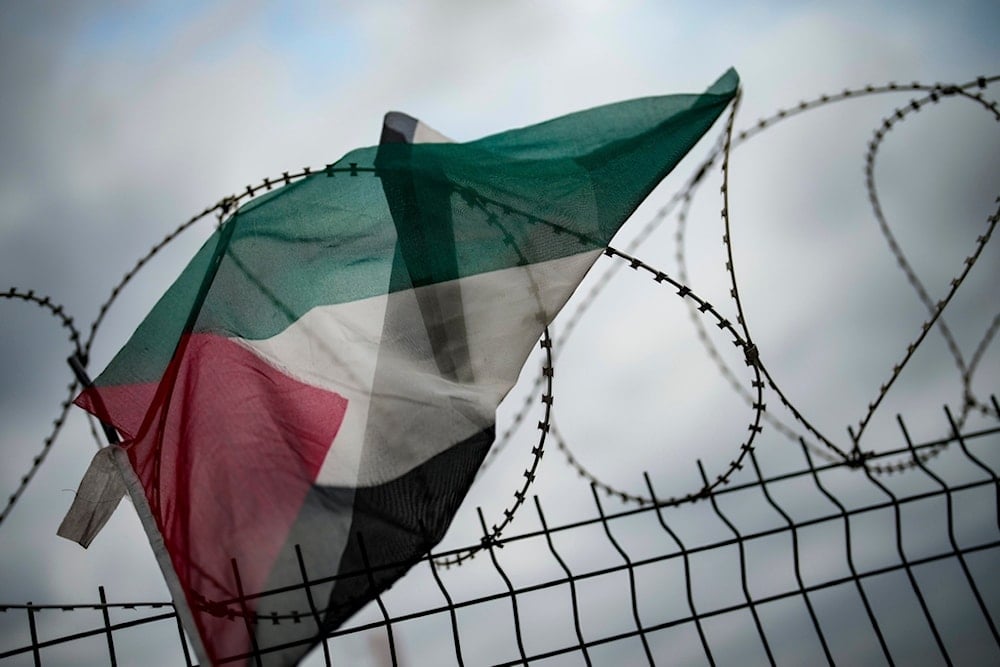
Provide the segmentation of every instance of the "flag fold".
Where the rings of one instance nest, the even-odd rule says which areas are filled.
[[[442,538],[494,439],[496,408],[515,382],[532,347],[629,215],[708,130],[737,92],[738,76],[731,69],[703,94],[650,97],[603,106],[465,143],[455,143],[404,113],[387,114],[379,145],[350,152],[330,168],[284,186],[241,206],[216,230],[77,404],[115,427],[124,437],[117,460],[201,660],[213,664],[293,665],[318,641],[405,573]]]

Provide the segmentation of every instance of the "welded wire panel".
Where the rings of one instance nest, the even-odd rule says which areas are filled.
[[[599,664],[876,664],[882,660],[903,664],[988,664],[1000,659],[1000,639],[997,635],[999,589],[993,573],[1000,551],[997,468],[1000,457],[1000,428],[943,439],[948,449],[902,476],[880,479],[846,463],[816,464],[806,448],[794,453],[801,463],[796,471],[772,475],[755,458],[729,485],[696,502],[630,508],[594,490],[587,518],[565,524],[551,524],[537,498],[529,506],[536,528],[498,539],[459,567],[439,564],[469,548],[437,553],[415,564],[407,577],[313,651],[308,664]],[[4,643],[0,657],[11,664],[70,665],[82,655],[111,664],[138,664],[152,645],[176,664],[194,664],[170,602],[118,602],[103,587],[93,604],[59,606],[26,604],[3,607]],[[940,444],[932,441],[910,446],[904,444],[875,458],[914,456]],[[294,623],[296,619],[242,618],[233,613],[232,623]],[[305,563],[303,587],[316,585]]]

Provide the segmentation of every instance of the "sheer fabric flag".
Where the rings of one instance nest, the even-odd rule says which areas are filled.
[[[651,97],[604,106],[466,143],[452,143],[407,115],[387,114],[380,145],[352,151],[332,167],[356,166],[357,175],[321,171],[245,204],[212,235],[78,404],[118,430],[124,438],[113,453],[202,662],[255,665],[293,665],[320,639],[385,589],[441,540],[494,438],[496,407],[514,383],[532,347],[628,216],[712,125],[735,94],[739,79],[732,69],[703,94]]]

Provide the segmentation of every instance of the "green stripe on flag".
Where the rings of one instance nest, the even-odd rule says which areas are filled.
[[[511,267],[551,260],[606,246],[627,217],[709,128],[735,94],[739,79],[732,69],[704,94],[652,97],[604,106],[462,144],[391,144],[354,150],[334,166],[377,167],[379,176],[363,171],[356,176],[319,172],[248,203],[225,225],[235,225],[228,248],[195,323],[194,332],[257,340],[272,337],[316,306],[337,304]],[[218,241],[218,230],[206,243],[99,378],[99,387],[158,381],[175,350]],[[404,176],[414,184],[412,224],[397,225],[387,204],[382,179]],[[418,270],[401,279],[391,269],[398,251],[415,248],[424,253]],[[450,244],[429,244],[421,231],[432,227],[431,221],[450,220]],[[428,254],[443,245],[448,257]]]

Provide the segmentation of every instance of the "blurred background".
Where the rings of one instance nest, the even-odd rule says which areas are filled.
[[[803,100],[891,82],[962,83],[1000,73],[1000,8],[989,2],[697,3],[569,0],[546,2],[318,2],[0,2],[0,284],[50,294],[85,330],[111,289],[142,254],[190,216],[264,178],[332,162],[352,148],[377,143],[383,113],[404,110],[460,142],[597,105],[640,96],[702,91],[731,65],[740,73],[744,95],[735,123],[737,132]],[[914,95],[898,92],[847,99],[782,121],[741,143],[732,155],[729,196],[734,262],[748,325],[771,376],[804,415],[830,440],[849,449],[848,425],[857,424],[928,316],[881,235],[865,189],[865,153],[874,131]],[[661,498],[686,495],[702,486],[696,459],[714,479],[737,454],[753,415],[703,350],[683,301],[639,271],[618,270],[564,341],[567,319],[618,260],[604,257],[556,323],[555,423],[576,460],[603,482],[631,494],[646,494],[645,471]],[[875,164],[878,193],[888,223],[934,302],[943,297],[992,216],[1000,189],[1000,136],[994,116],[966,99],[947,98],[914,113],[887,134]],[[99,584],[115,602],[170,599],[137,518],[126,501],[88,551],[54,535],[96,447],[82,412],[74,409],[44,465],[0,527],[0,604],[96,603]],[[12,494],[40,451],[69,384],[67,333],[37,306],[0,300],[0,496]],[[941,336],[931,332],[866,428],[862,449],[884,451],[905,446],[895,415],[902,415],[914,442],[933,441],[949,432],[943,405],[958,415],[963,403],[961,376]],[[122,292],[96,337],[89,371],[96,376],[211,231],[209,218],[171,242]],[[732,320],[716,164],[694,199],[683,230],[687,284]],[[441,549],[475,545],[483,535],[476,508],[496,524],[520,487],[538,433],[527,427],[496,452],[457,517]],[[676,218],[656,216],[708,155],[725,124],[721,121],[624,227],[614,246],[625,249],[654,221],[634,255],[677,278]],[[945,314],[962,354],[970,360],[1000,310],[998,249],[990,242]],[[869,580],[894,657],[902,664],[938,660],[903,572]],[[590,486],[550,441],[533,486],[551,527],[598,516]],[[470,606],[460,612],[466,665],[517,659],[508,600]],[[581,624],[587,637],[608,637],[634,627],[626,572],[580,583]],[[1000,656],[978,608],[950,596],[949,583],[933,602],[957,663],[982,664]],[[832,596],[821,614],[839,662],[878,665],[884,658],[854,602]],[[402,664],[448,664],[455,660],[450,621],[442,614],[395,628],[396,656]],[[576,642],[566,590],[545,589],[522,604],[523,622],[543,649]],[[738,554],[734,546],[704,555],[691,575],[699,606],[724,606],[741,595]],[[119,633],[120,664],[182,665],[176,626],[166,623]],[[718,664],[762,664],[767,660],[744,612],[713,620],[711,641]],[[636,575],[646,618],[686,612],[683,572],[651,569]],[[598,524],[563,533],[560,551],[577,572],[620,561]],[[781,664],[812,662],[820,649],[792,622],[802,609],[783,606],[768,619]],[[852,535],[873,566],[895,557],[892,510],[860,517]],[[518,587],[562,575],[543,543],[498,554]],[[963,496],[963,538],[972,544],[996,539],[996,486]],[[484,555],[467,566],[441,571],[455,598],[472,599],[506,589]],[[392,616],[443,604],[427,568],[400,581],[384,600]],[[330,642],[334,664],[386,664],[385,632],[358,632]],[[807,465],[794,440],[768,425],[756,442],[761,467],[773,475]],[[665,517],[694,544],[726,538],[726,527],[702,503],[669,510]],[[662,664],[702,664],[705,660],[692,625],[649,637]],[[842,529],[828,524],[814,536],[808,563],[819,580],[844,567]],[[790,577],[780,546],[762,542],[747,566],[760,596]],[[640,523],[620,522],[618,536],[636,557],[677,548],[646,514]],[[105,664],[107,640],[97,637],[42,651],[45,665]],[[906,517],[911,553],[941,538],[944,510]],[[983,402],[997,389],[1000,355],[995,344],[985,346],[970,387]],[[594,648],[593,664],[643,664],[643,648],[635,637]],[[532,358],[498,417],[498,431],[508,427],[532,389],[540,359]],[[743,531],[756,530],[774,518],[761,499],[724,506]],[[0,612],[0,653],[31,642],[23,613]],[[51,637],[94,626],[97,612],[51,613],[41,631]],[[878,487],[844,470],[841,499],[878,502]],[[709,323],[710,335],[745,387],[752,378],[725,334]],[[782,501],[808,515],[816,492],[788,485]],[[529,501],[504,536],[537,530],[541,522]],[[968,556],[973,573],[992,580],[996,549]],[[929,481],[918,470],[886,479],[906,493]],[[769,391],[764,400],[782,421],[807,436]],[[998,619],[1000,589],[990,580],[982,594]],[[965,427],[973,431],[996,427],[996,419],[974,413]],[[998,467],[996,435],[976,452]],[[602,495],[606,513],[632,506]],[[584,664],[572,652],[543,664]],[[951,581],[934,569],[917,570],[928,581]],[[10,657],[3,664],[32,664],[30,654]],[[941,474],[965,474],[943,457]],[[524,418],[529,427],[540,418],[540,404]],[[374,606],[356,622],[380,618]]]

